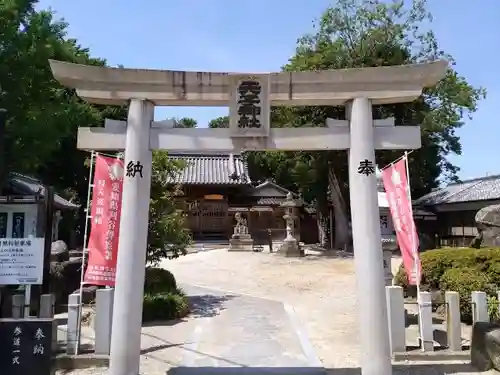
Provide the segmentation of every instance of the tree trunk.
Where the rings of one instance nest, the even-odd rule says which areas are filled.
[[[330,166],[328,174],[328,178],[330,195],[334,210],[335,223],[334,234],[335,236],[334,249],[346,249],[348,246],[350,241],[349,222],[346,205],[337,179],[332,167]]]
[[[318,232],[318,238],[320,246],[324,248],[328,247],[328,216],[325,212],[325,205],[317,204],[316,207],[316,212]]]

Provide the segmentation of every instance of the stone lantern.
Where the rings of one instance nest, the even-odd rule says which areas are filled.
[[[297,227],[296,223],[298,220],[298,208],[301,204],[295,200],[293,198],[292,194],[289,192],[286,197],[285,201],[279,206],[285,208],[285,214],[283,218],[286,224],[286,236],[283,242],[283,244],[278,251],[279,253],[288,257],[297,257],[304,256],[304,252],[300,249],[299,242],[300,238],[297,238]]]

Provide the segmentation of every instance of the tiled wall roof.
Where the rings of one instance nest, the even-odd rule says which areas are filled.
[[[19,194],[34,195],[41,194],[41,196],[45,196],[45,188],[43,184],[38,180],[31,177],[16,173],[10,173],[9,178],[9,182],[14,191]],[[56,208],[77,209],[79,206],[75,204],[68,201],[55,193],[54,198]]]
[[[169,178],[168,183],[190,184],[193,185],[199,184],[230,185],[242,185],[250,183],[247,167],[239,155],[234,155],[232,159],[229,155],[188,155],[174,154],[169,157],[175,160],[182,160],[186,162],[186,166],[175,179]]]
[[[414,201],[414,204],[419,205],[426,205],[430,206],[434,205],[456,203],[461,203],[486,200],[495,200],[500,199],[500,175],[495,175],[464,181],[460,183],[452,184],[440,189],[438,189]]]

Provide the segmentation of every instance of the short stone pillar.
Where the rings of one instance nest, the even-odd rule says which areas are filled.
[[[110,353],[111,338],[112,322],[113,310],[114,292],[114,288],[108,288],[106,289],[100,289],[96,292],[95,315],[94,325],[95,339],[95,354],[104,355],[109,355]]]
[[[248,227],[246,219],[242,216],[240,212],[236,212],[235,216],[236,224],[234,227],[233,234],[230,240],[230,244],[229,251],[253,251],[253,240],[249,234]]]
[[[472,308],[472,312],[473,322],[488,322],[490,321],[489,317],[487,299],[487,294],[482,291],[473,291],[471,295]]]
[[[286,223],[286,236],[283,242],[283,244],[279,249],[278,253],[283,255],[287,257],[299,257],[304,256],[304,251],[300,248],[299,243],[295,236],[295,222],[298,217],[297,217],[295,209],[299,206],[299,203],[294,200],[292,194],[288,193],[285,201],[281,205],[281,207],[285,207],[286,213],[283,217]]]
[[[384,276],[385,286],[393,286],[393,279],[394,275],[392,273],[392,259],[393,253],[398,247],[397,241],[395,235],[382,235],[382,248],[383,256]]]
[[[432,297],[430,292],[420,292],[419,299],[419,317],[420,339],[420,344],[422,351],[427,352],[434,351],[433,327],[432,314]]]
[[[446,322],[447,344],[449,350],[454,351],[461,351],[462,349],[461,321],[460,316],[460,300],[459,293],[455,291],[445,291],[446,313]]]

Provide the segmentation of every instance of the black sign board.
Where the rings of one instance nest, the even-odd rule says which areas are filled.
[[[52,342],[52,331],[53,319],[42,319],[33,318],[29,319],[0,319],[0,374],[5,375],[51,375]]]

